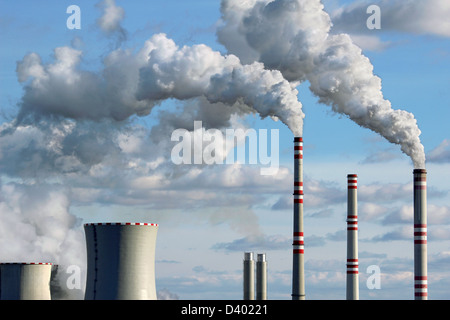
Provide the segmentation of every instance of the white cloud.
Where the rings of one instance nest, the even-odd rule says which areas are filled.
[[[391,0],[368,1],[356,1],[347,6],[334,11],[332,17],[334,27],[341,31],[353,33],[366,33],[370,30],[366,26],[366,21],[370,15],[366,11],[369,5],[376,5],[380,8],[381,18],[381,31],[395,31],[419,34],[429,34],[446,37],[450,37],[450,24],[448,17],[450,14],[450,6],[447,1],[435,0],[419,0],[413,1]]]
[[[430,151],[427,155],[427,160],[428,162],[441,163],[449,163],[450,161],[450,139],[444,139],[439,145]]]

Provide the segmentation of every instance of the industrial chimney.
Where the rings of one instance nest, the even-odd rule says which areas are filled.
[[[251,252],[245,252],[244,254],[243,269],[243,299],[246,300],[254,300],[255,294],[255,288],[254,290],[255,283],[254,268],[255,268],[254,264],[253,253]]]
[[[302,167],[303,163],[303,141],[302,137],[294,137],[294,182],[293,225],[293,264],[292,287],[292,300],[305,300],[304,262],[304,249],[303,226],[303,171]]]
[[[415,300],[427,300],[428,296],[427,275],[427,198],[426,175],[427,173],[425,169],[416,169],[413,171],[414,179],[414,292]]]
[[[19,263],[0,263],[0,300],[51,300],[50,281],[51,277],[52,265],[51,263],[34,263],[23,262]]]
[[[256,269],[256,300],[267,300],[267,263],[265,254],[258,254],[257,256]]]
[[[85,300],[156,300],[155,275],[155,250],[158,225],[151,223],[89,223],[84,225],[87,249],[87,272]]]
[[[347,217],[347,269],[346,274],[347,278],[346,295],[347,300],[359,300],[359,284],[358,261],[358,221],[357,198],[357,174],[348,174],[347,178],[348,184],[348,194]]]

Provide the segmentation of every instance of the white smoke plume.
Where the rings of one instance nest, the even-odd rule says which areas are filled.
[[[231,106],[237,103],[246,104],[263,118],[269,116],[279,119],[294,131],[301,130],[304,115],[297,97],[298,91],[276,70],[269,71],[264,68],[262,63],[256,62],[250,65],[242,65],[237,57],[233,55],[224,56],[205,45],[185,46],[181,48],[163,34],[156,34],[149,39],[137,53],[120,49],[111,52],[104,60],[104,68],[98,73],[79,69],[82,52],[69,47],[57,47],[54,53],[55,59],[54,63],[43,64],[40,57],[34,53],[27,54],[17,65],[18,79],[26,85],[18,119],[19,123],[28,117],[59,116],[75,119],[99,120],[109,118],[119,121],[125,120],[134,114],[141,116],[149,114],[154,106],[169,98],[182,100],[205,97],[212,103],[220,103]]]
[[[221,5],[222,23],[218,31],[218,40],[226,46],[229,52],[240,57],[244,63],[262,62],[266,68],[280,70],[285,78],[292,82],[309,81],[311,91],[324,103],[331,106],[333,111],[347,116],[362,127],[368,128],[386,138],[389,142],[399,144],[402,151],[411,158],[416,168],[425,168],[424,149],[419,138],[420,132],[413,114],[402,110],[393,109],[390,102],[384,98],[381,89],[381,79],[373,74],[373,67],[370,61],[346,34],[330,34],[332,23],[320,0],[251,0],[243,2],[238,0],[223,0]]]

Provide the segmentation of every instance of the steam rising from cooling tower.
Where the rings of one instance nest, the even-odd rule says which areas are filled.
[[[354,122],[379,134],[389,141],[400,145],[402,151],[411,158],[416,168],[425,168],[424,149],[419,138],[420,132],[413,114],[405,111],[392,109],[390,101],[384,99],[381,89],[381,79],[373,74],[373,67],[368,58],[363,55],[361,49],[354,44],[347,34],[330,34],[332,24],[329,16],[324,10],[320,0],[252,0],[248,1],[232,0],[223,0],[221,7],[223,24],[218,32],[219,41],[226,46],[230,53],[237,54],[245,64],[255,61],[263,62],[266,68],[280,70],[285,78],[293,83],[309,81],[311,91],[318,97],[320,102],[330,105],[334,112],[348,116]]]

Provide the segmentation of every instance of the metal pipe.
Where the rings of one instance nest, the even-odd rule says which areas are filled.
[[[265,254],[258,254],[257,256],[256,269],[256,300],[267,300],[267,263]]]
[[[243,272],[243,299],[246,300],[254,300],[255,296],[255,292],[254,283],[255,285],[254,266],[253,253],[251,252],[245,252],[244,256],[243,267],[244,271]]]

